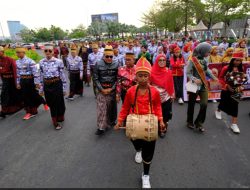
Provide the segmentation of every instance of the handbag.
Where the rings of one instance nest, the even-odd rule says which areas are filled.
[[[197,93],[198,87],[198,85],[190,80],[190,81],[185,84],[185,85],[187,92]]]
[[[157,140],[158,136],[158,119],[156,115],[154,114],[152,114],[152,100],[150,88],[149,89],[150,109],[150,114],[143,115],[137,114],[134,111],[135,105],[136,107],[136,102],[138,90],[138,87],[137,87],[135,96],[134,103],[132,106],[133,113],[128,115],[126,121],[126,135],[129,139],[134,140],[140,139],[143,140],[148,141],[148,142]]]

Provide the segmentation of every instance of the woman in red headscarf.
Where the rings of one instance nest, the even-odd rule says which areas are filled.
[[[161,102],[162,111],[163,121],[167,129],[168,126],[168,122],[172,119],[172,102],[174,98],[174,84],[173,80],[172,71],[168,68],[166,66],[166,62],[167,60],[165,54],[161,54],[156,57],[156,60],[152,68],[150,81],[151,81],[152,86],[153,86],[160,92]],[[164,133],[160,133],[160,136],[162,139],[165,135],[167,131]]]
[[[181,53],[181,49],[178,47],[177,46],[174,50],[174,54],[173,57],[170,58],[170,64],[172,68],[172,71],[174,79],[174,84],[176,95],[177,100],[178,98],[178,103],[181,104],[183,104],[183,81],[185,61]]]

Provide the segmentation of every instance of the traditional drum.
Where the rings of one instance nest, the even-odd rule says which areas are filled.
[[[158,117],[153,114],[142,115],[134,114],[129,114],[126,121],[126,136],[131,139],[133,140],[140,139],[147,141],[153,141],[157,140],[158,136]]]
[[[133,110],[133,113],[128,115],[126,121],[126,136],[131,139],[133,140],[140,139],[147,141],[153,141],[157,140],[158,136],[158,119],[156,115],[152,114],[152,101],[150,88],[149,90],[150,108],[151,112],[150,114],[142,115],[141,115],[134,113],[134,107],[136,107],[136,101],[138,89],[138,87],[137,87],[135,96],[134,105],[132,106]]]

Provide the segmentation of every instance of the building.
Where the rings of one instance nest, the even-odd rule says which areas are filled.
[[[14,40],[20,40],[20,35],[19,35],[21,30],[27,27],[25,27],[25,26],[20,23],[20,21],[7,21],[9,31],[11,39]]]
[[[100,23],[109,22],[119,22],[118,17],[118,13],[110,13],[106,14],[103,14],[91,15],[92,24],[94,22],[102,22]]]

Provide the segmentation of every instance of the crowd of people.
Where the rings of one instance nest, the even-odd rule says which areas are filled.
[[[83,96],[85,86],[89,86],[92,82],[93,93],[97,103],[97,126],[96,135],[103,135],[107,129],[112,128],[117,130],[126,126],[127,116],[131,113],[142,115],[153,114],[157,116],[159,124],[158,136],[164,138],[167,132],[169,122],[172,118],[172,103],[176,99],[180,105],[184,104],[183,93],[183,87],[188,83],[183,80],[186,73],[189,83],[194,86],[195,91],[188,90],[187,127],[193,130],[197,129],[201,134],[205,132],[204,124],[206,117],[209,87],[207,77],[214,81],[219,81],[222,86],[220,103],[215,113],[216,119],[222,119],[222,111],[232,116],[231,130],[238,135],[240,130],[237,124],[238,108],[239,100],[244,89],[243,85],[247,78],[242,65],[244,61],[250,61],[246,39],[241,39],[236,43],[228,45],[226,37],[219,45],[217,40],[202,42],[191,38],[178,40],[166,39],[161,40],[147,39],[139,39],[123,41],[93,42],[85,42],[71,45],[69,49],[62,41],[57,49],[51,45],[45,46],[44,57],[38,64],[25,55],[27,50],[22,47],[16,47],[16,53],[19,60],[14,60],[4,55],[4,48],[0,46],[0,75],[3,82],[1,96],[1,108],[0,117],[4,118],[24,108],[27,114],[22,119],[28,120],[38,114],[38,106],[43,105],[46,112],[50,110],[52,123],[56,130],[61,130],[66,107],[64,95],[69,101],[73,101],[76,96]],[[156,141],[147,141],[140,139],[131,139],[136,151],[135,159],[136,163],[143,163],[144,170],[142,177],[142,188],[150,188],[149,169],[153,158]],[[227,63],[218,77],[207,66],[211,63]],[[200,99],[200,109],[196,119],[194,121],[194,110],[198,95]],[[121,101],[122,107],[119,115],[117,111],[117,105]],[[68,88],[65,72],[68,72],[69,84]],[[238,83],[234,81],[235,75]]]

